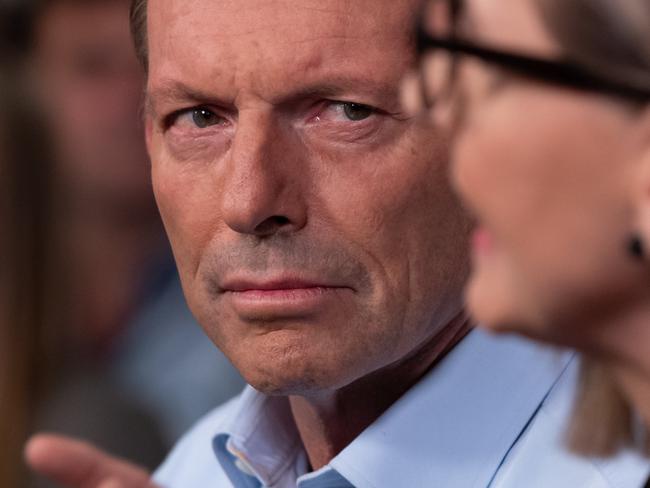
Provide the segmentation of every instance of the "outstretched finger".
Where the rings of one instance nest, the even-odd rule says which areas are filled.
[[[41,434],[33,437],[27,444],[25,450],[25,458],[30,467],[43,476],[67,488],[104,488],[104,484],[112,482],[114,486],[121,488],[155,488],[147,471],[127,461],[110,456],[88,443],[57,435]]]

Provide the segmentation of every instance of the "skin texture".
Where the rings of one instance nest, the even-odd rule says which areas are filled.
[[[296,418],[312,462],[313,468],[324,464],[420,377],[465,327],[460,295],[466,272],[465,246],[468,222],[449,190],[446,175],[446,140],[422,120],[405,117],[398,102],[398,83],[413,61],[408,30],[417,1],[301,2],[162,0],[149,8],[149,71],[147,91],[147,138],[152,161],[154,190],[173,247],[188,303],[207,333],[255,388],[270,394],[292,395]],[[298,281],[318,284],[311,302],[291,292],[264,299],[230,291],[241,281],[258,282]],[[362,120],[350,120],[342,101],[373,106]],[[347,431],[337,413],[347,410],[360,420]],[[375,406],[359,399],[368,388],[377,392]],[[196,108],[206,110],[201,121],[210,125],[198,127],[192,113]],[[448,326],[453,333],[440,335]]]
[[[575,91],[526,79],[471,58],[462,58],[452,96],[433,109],[433,120],[455,121],[457,138],[452,150],[453,183],[479,223],[473,246],[473,269],[467,292],[469,307],[480,324],[498,332],[518,332],[534,338],[579,348],[602,360],[619,377],[624,388],[642,409],[648,410],[650,367],[646,348],[650,340],[646,319],[650,316],[650,265],[630,258],[625,245],[632,232],[639,232],[649,243],[648,220],[650,204],[650,120],[649,111],[609,97]],[[510,0],[498,10],[487,0],[466,1],[468,9],[463,24],[463,35],[476,42],[512,51],[518,51],[556,59],[560,48],[544,28],[532,1]]]
[[[408,355],[460,312],[457,290],[462,282],[464,255],[457,249],[465,223],[445,183],[445,143],[431,135],[428,127],[401,114],[396,98],[398,81],[409,63],[405,2],[380,2],[372,16],[361,15],[369,5],[348,6],[343,2],[320,3],[317,17],[310,2],[297,8],[293,2],[193,2],[165,1],[149,12],[150,56],[148,134],[156,196],[172,243],[190,305],[212,339],[226,352],[253,385],[268,393],[303,394],[338,388]],[[304,313],[278,310],[241,311],[225,288],[234,278],[265,279],[287,274],[339,288],[327,294],[321,305]],[[360,122],[349,121],[332,100],[343,100],[377,106],[377,112]],[[205,105],[220,119],[216,125],[203,129],[195,127],[188,112],[169,118],[172,113]]]
[[[152,162],[154,191],[172,245],[190,307],[214,343],[223,350],[251,385],[268,394],[289,395],[292,411],[312,468],[317,469],[329,461],[380,415],[468,332],[469,324],[462,307],[462,288],[469,268],[466,251],[469,222],[452,193],[447,179],[447,135],[433,131],[425,119],[405,116],[398,100],[399,80],[414,62],[409,32],[417,0],[304,1],[218,0],[159,0],[148,9],[149,59],[146,111],[147,142]],[[110,459],[94,457],[93,469],[106,474],[96,484],[110,480]],[[64,441],[59,439],[48,447],[66,460]],[[373,108],[349,106],[352,102]]]

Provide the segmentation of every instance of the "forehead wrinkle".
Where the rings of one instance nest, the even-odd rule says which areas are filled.
[[[386,80],[386,82],[366,77],[340,76],[333,77],[325,77],[318,82],[310,83],[296,89],[293,95],[298,98],[323,97],[331,97],[344,95],[347,93],[356,94],[363,93],[370,94],[376,97],[384,98],[397,90],[397,85]]]
[[[277,7],[277,2],[220,1],[217,8],[213,2],[198,2],[202,7],[196,16],[179,6],[180,1],[166,0],[178,7],[172,13],[174,18],[158,24],[157,38],[166,43],[164,47],[151,51],[151,73],[159,75],[170,74],[189,85],[208,88],[218,76],[223,89],[229,88],[228,97],[234,100],[243,92],[252,91],[261,96],[273,97],[286,90],[287,77],[296,93],[302,89],[293,82],[312,79],[327,87],[305,88],[301,91],[328,92],[337,93],[358,83],[342,83],[340,79],[327,83],[320,79],[337,71],[362,77],[361,63],[357,56],[362,56],[368,44],[372,48],[373,59],[380,59],[380,53],[403,45],[405,58],[409,35],[401,25],[411,19],[411,15],[402,15],[407,1],[379,2],[378,9],[390,15],[358,15],[359,9],[350,2],[334,1],[305,5],[301,2],[282,2],[281,12],[290,6],[293,10],[287,11],[289,19],[279,13],[277,8],[265,16],[268,6]],[[367,76],[368,86],[364,92],[386,92],[388,87],[371,86],[370,78],[377,78],[376,73],[381,71],[386,85],[397,83],[386,66],[378,66]],[[221,18],[209,28],[192,29],[187,26],[207,23],[214,14]],[[300,17],[296,10],[313,12],[314,22]],[[285,76],[276,76],[274,66],[285,65]],[[162,25],[170,26],[165,34],[159,30]],[[211,46],[203,50],[195,50],[196,45]],[[396,71],[400,70],[401,59],[396,58]],[[175,36],[183,36],[176,43]],[[313,43],[313,47],[299,47]],[[260,19],[259,23],[250,20]],[[251,3],[259,8],[253,9]]]
[[[379,49],[370,52],[359,49],[360,41],[364,43],[372,42],[372,38],[365,36],[328,35],[324,36],[313,36],[298,42],[289,43],[293,53],[291,61],[282,72],[276,71],[271,66],[269,70],[255,70],[249,74],[255,79],[255,88],[262,92],[274,92],[268,97],[275,99],[301,98],[347,94],[368,94],[379,97],[395,92],[402,75],[400,62],[393,64],[390,70],[385,66],[370,70],[358,61],[357,57],[349,53],[366,54],[373,57],[378,57]],[[297,49],[296,46],[312,43],[320,44],[314,49]],[[332,40],[342,42],[338,43],[327,43]],[[405,51],[404,60],[410,54]],[[286,80],[292,80],[289,85]]]
[[[253,35],[268,34],[270,39],[278,42],[278,32],[285,33],[280,40],[290,44],[298,42],[308,42],[316,40],[349,38],[354,39],[367,39],[385,35],[388,28],[394,25],[397,4],[409,3],[403,1],[379,2],[374,6],[375,15],[368,15],[366,10],[355,7],[354,2],[332,1],[328,3],[329,7],[313,2],[316,6],[303,5],[304,0],[280,2],[274,0],[248,5],[240,0],[219,2],[218,13],[213,10],[217,7],[211,2],[189,6],[179,6],[173,11],[174,23],[200,24],[215,16],[222,19],[218,27],[208,33],[212,39],[242,38]],[[181,31],[175,34],[186,37],[193,32],[185,25]],[[316,15],[300,16],[300,11],[312,12]],[[175,35],[168,36],[167,41],[173,44]],[[201,42],[201,36],[197,36],[196,41]],[[356,30],[363,33],[355,36]],[[288,23],[292,28],[287,31]],[[339,34],[327,35],[334,32]]]

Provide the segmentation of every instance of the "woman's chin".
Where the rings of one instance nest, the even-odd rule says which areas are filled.
[[[526,311],[521,308],[522,301],[517,299],[516,293],[507,291],[506,286],[498,286],[496,280],[490,280],[483,278],[480,274],[474,273],[470,278],[466,288],[466,302],[468,310],[479,328],[495,334],[505,334],[516,333],[530,336],[530,324],[526,317]]]

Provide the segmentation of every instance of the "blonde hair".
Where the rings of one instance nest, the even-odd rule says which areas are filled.
[[[565,57],[605,79],[643,89],[650,87],[650,2],[646,0],[537,0],[542,19],[547,29],[559,44]],[[575,452],[586,455],[610,455],[624,447],[637,445],[634,409],[606,367],[592,358],[582,359],[579,391],[568,436],[568,444]],[[647,446],[641,446],[642,450],[648,453]]]
[[[640,426],[629,401],[620,388],[611,371],[598,361],[584,356],[581,361],[580,378],[578,392],[567,437],[568,446],[573,451],[584,456],[610,456],[625,448],[636,448],[645,454],[650,454],[647,431],[644,435],[639,435],[644,427]]]

